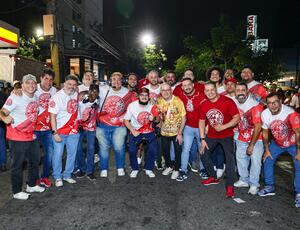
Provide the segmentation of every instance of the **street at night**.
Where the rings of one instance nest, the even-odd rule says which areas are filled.
[[[75,229],[136,230],[300,230],[300,39],[299,0],[213,0],[42,0],[9,0],[0,5],[0,230],[71,230]]]
[[[176,229],[180,230],[195,229],[284,229],[299,229],[300,223],[300,211],[294,208],[292,186],[292,174],[293,170],[290,157],[284,156],[276,168],[276,195],[269,197],[250,196],[245,188],[236,190],[236,198],[240,198],[246,203],[238,203],[231,199],[225,198],[224,182],[219,184],[206,187],[200,184],[201,178],[193,172],[188,180],[180,183],[162,175],[155,170],[157,177],[153,179],[148,178],[143,172],[135,179],[129,178],[127,174],[125,177],[117,177],[112,167],[111,174],[107,179],[100,178],[97,169],[97,179],[94,183],[85,178],[80,179],[76,185],[67,185],[62,188],[51,188],[42,194],[34,194],[30,200],[21,202],[14,200],[9,196],[9,172],[0,174],[1,195],[0,200],[1,204],[0,213],[1,229],[130,229]]]

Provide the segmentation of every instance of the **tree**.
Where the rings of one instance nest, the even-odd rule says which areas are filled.
[[[20,37],[20,45],[18,49],[16,54],[22,56],[30,58],[39,60],[40,59],[38,55],[37,56],[37,51],[41,49],[40,48],[37,44],[35,39],[33,37],[31,38]]]
[[[163,63],[167,61],[167,58],[162,48],[158,48],[155,44],[150,44],[145,47],[143,51],[142,61],[142,65],[144,68],[146,72],[148,72],[154,69],[157,70],[161,70],[163,66]]]
[[[249,48],[249,41],[243,41],[245,24],[244,23],[240,23],[234,28],[230,26],[228,18],[223,15],[220,18],[219,25],[210,29],[210,38],[202,43],[198,41],[195,37],[189,36],[184,39],[183,44],[187,51],[187,53],[178,58],[175,63],[175,70],[178,74],[182,74],[185,69],[189,68],[193,69],[198,79],[205,80],[205,73],[208,68],[214,65],[217,65],[224,69],[233,68],[239,71],[242,69],[245,64],[251,65],[255,71],[257,80],[271,80],[276,79],[279,77],[282,70],[282,66],[277,58],[270,52],[263,52],[256,54]]]

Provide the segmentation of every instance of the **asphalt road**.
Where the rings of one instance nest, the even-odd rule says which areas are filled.
[[[87,178],[77,179],[78,183],[74,185],[65,184],[63,188],[52,187],[41,194],[35,194],[27,201],[12,200],[10,192],[9,172],[0,174],[0,229],[65,229],[184,229],[215,229],[219,230],[226,229],[300,229],[300,209],[294,208],[292,165],[289,157],[283,157],[276,168],[276,196],[270,197],[261,197],[248,195],[246,188],[236,190],[236,197],[241,198],[246,203],[238,203],[231,199],[226,199],[224,181],[218,185],[205,187],[200,184],[201,179],[196,173],[190,173],[188,180],[183,182],[172,181],[169,177],[162,176],[161,172],[155,171],[157,177],[153,179],[148,178],[142,171],[135,180],[128,177],[129,168],[125,177],[116,177],[113,159],[111,162],[111,167],[109,177],[105,179],[101,178],[97,169],[97,178],[96,182],[90,182]]]

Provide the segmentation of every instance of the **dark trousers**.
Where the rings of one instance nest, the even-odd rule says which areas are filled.
[[[174,170],[178,171],[180,167],[181,161],[181,154],[182,148],[176,140],[176,136],[170,136],[172,137],[165,136],[161,136],[163,154],[165,161],[166,168],[167,167],[172,167],[172,164],[170,156],[170,149],[171,143],[172,141],[174,145],[175,155],[175,166]]]
[[[39,167],[38,169],[39,161],[39,144],[37,140],[32,141],[9,141],[9,145],[10,147],[12,160],[11,173],[11,177],[12,191],[14,194],[22,191],[23,177],[23,161],[26,159],[28,162],[28,173],[27,184],[32,187],[36,185],[36,182],[39,178]]]
[[[130,162],[132,170],[138,170],[137,156],[136,156],[138,149],[138,147],[142,141],[145,141],[147,145],[147,156],[145,160],[145,162],[144,169],[149,170],[153,170],[154,161],[157,153],[157,142],[156,137],[154,132],[149,133],[141,134],[136,137],[131,134],[129,134],[129,150]]]
[[[205,149],[204,154],[201,156],[203,160],[206,169],[209,176],[212,177],[217,178],[217,176],[213,166],[214,166],[212,161],[211,156],[213,153],[218,144],[220,144],[220,145],[224,151],[225,155],[226,163],[226,167],[225,171],[226,175],[226,186],[232,186],[235,181],[235,163],[234,144],[233,137],[230,137],[226,138],[205,138],[205,140],[207,144],[209,149]]]

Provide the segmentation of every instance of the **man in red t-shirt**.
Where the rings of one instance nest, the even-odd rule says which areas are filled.
[[[200,105],[203,100],[205,100],[205,95],[201,92],[195,88],[192,79],[188,78],[183,78],[181,81],[182,92],[177,95],[182,101],[185,107],[186,111],[186,123],[183,132],[183,144],[181,157],[180,176],[175,180],[180,181],[184,181],[187,177],[187,168],[189,160],[191,149],[195,138],[197,145],[198,149],[200,149],[200,138],[198,129],[199,119],[199,114],[201,105]],[[203,164],[200,170],[204,170]]]
[[[233,133],[233,128],[238,124],[240,117],[237,107],[231,99],[225,96],[218,94],[216,85],[212,82],[206,83],[204,92],[207,98],[201,105],[199,126],[201,143],[201,152],[207,172],[208,172],[209,178],[201,182],[204,185],[218,184],[219,182],[210,156],[218,144],[220,144],[224,150],[226,161],[226,197],[234,197],[234,192],[233,185],[235,178],[235,167]],[[205,121],[208,125],[208,132],[205,138]]]

